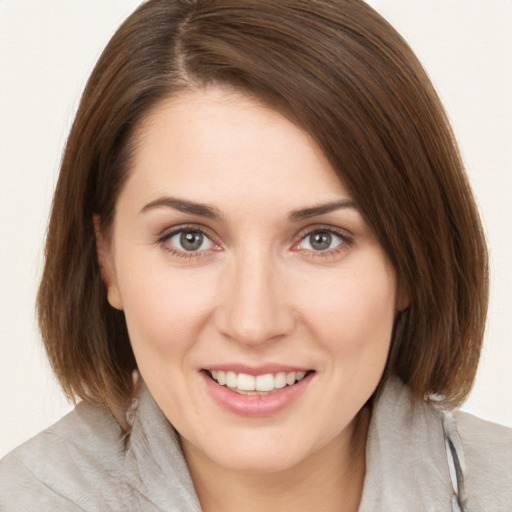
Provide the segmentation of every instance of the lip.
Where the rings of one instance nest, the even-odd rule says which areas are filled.
[[[315,371],[308,374],[298,383],[279,389],[268,395],[250,395],[240,394],[226,387],[219,384],[207,375],[206,371],[199,372],[207,389],[207,391],[214,401],[223,409],[241,416],[252,417],[266,417],[274,415],[286,408],[303,395],[315,374]],[[261,369],[256,370],[255,368],[240,370],[234,370],[241,367],[229,365],[229,367],[223,366],[207,368],[210,370],[217,370],[226,371],[225,369],[239,373],[243,372],[252,375],[261,375],[267,373],[277,373],[277,371],[268,371],[269,367],[266,366],[262,373]],[[305,371],[307,370],[295,369],[287,370],[280,366],[278,371]]]

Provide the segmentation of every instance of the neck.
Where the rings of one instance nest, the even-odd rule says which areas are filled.
[[[360,503],[365,473],[365,451],[370,412],[366,407],[346,430],[310,457],[292,468],[277,472],[267,473],[240,472],[220,467],[210,460],[200,456],[182,439],[182,445],[203,512],[227,512],[243,510],[247,512],[271,511],[320,510],[327,512],[357,512]]]

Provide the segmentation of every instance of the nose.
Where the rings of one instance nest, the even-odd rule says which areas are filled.
[[[258,250],[253,251],[245,251],[244,255],[235,260],[228,271],[222,276],[221,293],[222,300],[215,313],[216,328],[224,335],[242,344],[255,347],[272,340],[276,340],[292,333],[295,328],[296,316],[292,306],[292,298],[286,289],[284,272],[272,258]]]

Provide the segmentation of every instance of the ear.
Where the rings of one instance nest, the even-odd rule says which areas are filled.
[[[397,313],[400,313],[406,309],[410,306],[410,295],[408,290],[403,284],[399,284],[398,287],[397,292],[396,309]]]
[[[107,289],[107,299],[111,306],[119,310],[123,309],[121,297],[118,286],[113,257],[111,240],[102,232],[101,225],[101,219],[99,215],[94,215],[93,220],[96,244],[97,259],[102,277]]]

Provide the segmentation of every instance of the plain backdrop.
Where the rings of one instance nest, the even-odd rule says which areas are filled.
[[[0,395],[0,456],[55,421],[72,407],[64,399],[48,367],[35,322],[34,301],[42,266],[42,250],[46,225],[62,149],[84,84],[100,52],[122,20],[139,4],[140,0],[0,0]],[[492,261],[492,281],[490,313],[481,365],[473,393],[464,408],[487,419],[512,426],[512,345],[510,338],[512,331],[512,200],[512,0],[372,0],[372,4],[404,35],[424,64],[445,104],[460,144],[486,227]]]

